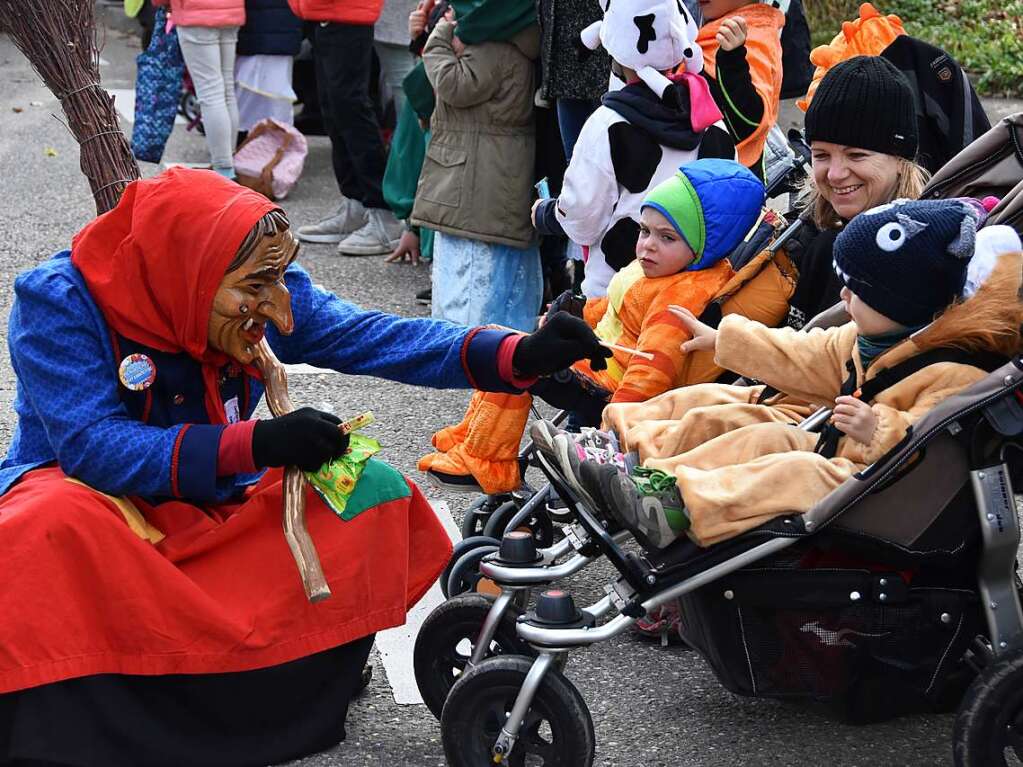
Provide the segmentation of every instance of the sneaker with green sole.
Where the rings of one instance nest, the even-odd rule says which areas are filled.
[[[690,524],[674,477],[662,471],[638,466],[631,475],[616,471],[616,477],[607,479],[605,497],[609,513],[619,522],[633,533],[644,548],[658,550],[665,548],[684,534]]]

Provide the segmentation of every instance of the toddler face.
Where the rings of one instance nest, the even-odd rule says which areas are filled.
[[[642,210],[640,228],[636,249],[636,257],[642,268],[646,278],[662,277],[678,273],[690,265],[695,259],[694,253],[668,220],[657,210],[647,207]]]
[[[905,330],[905,327],[878,312],[865,303],[847,287],[843,287],[840,294],[842,300],[848,313],[856,325],[860,335],[869,336],[878,336]]]
[[[737,9],[755,2],[755,0],[699,0],[699,4],[703,17],[704,21],[713,21]]]
[[[891,200],[897,187],[900,162],[895,156],[850,146],[817,140],[812,143],[812,167],[814,183],[821,195],[827,200],[842,219],[847,220],[864,211]]]

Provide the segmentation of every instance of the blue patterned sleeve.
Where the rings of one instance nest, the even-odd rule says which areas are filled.
[[[399,382],[436,388],[476,388],[495,391],[518,391],[501,380],[497,372],[497,347],[510,331],[486,328],[474,329],[431,318],[403,318],[377,311],[364,310],[313,284],[307,272],[296,264],[287,269],[285,281],[291,295],[296,330],[289,336],[281,336],[268,324],[267,337],[280,360],[289,364],[305,363],[344,373],[370,375]]]
[[[119,398],[116,365],[106,326],[83,285],[77,284],[59,272],[38,268],[19,277],[15,283],[15,301],[10,315],[8,340],[13,368],[20,384],[19,417],[39,420],[61,470],[98,490],[114,495],[177,496],[199,501],[216,499],[216,457],[222,426],[186,425],[164,428],[148,426],[131,418]]]

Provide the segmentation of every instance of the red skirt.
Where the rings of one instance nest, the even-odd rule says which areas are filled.
[[[233,672],[269,667],[316,653],[403,623],[408,609],[425,593],[446,563],[452,548],[443,527],[415,485],[409,482],[410,494],[374,505],[350,521],[341,521],[311,489],[307,496],[307,521],[333,596],[314,605],[308,602],[282,531],[281,470],[270,470],[240,503],[203,508],[178,500],[152,505],[132,499],[148,523],[165,536],[155,545],[132,531],[112,499],[67,479],[57,467],[30,471],[0,501],[0,693],[96,674],[158,675]]]

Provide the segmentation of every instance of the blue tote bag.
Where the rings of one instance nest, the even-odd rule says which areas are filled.
[[[176,30],[166,31],[167,10],[163,7],[157,7],[155,14],[153,35],[148,49],[137,57],[137,67],[135,113],[131,145],[133,153],[137,160],[158,163],[161,158],[177,114],[184,71],[184,63],[177,37]]]

